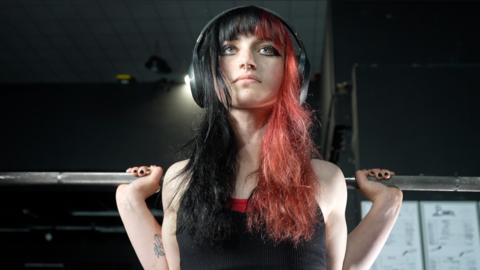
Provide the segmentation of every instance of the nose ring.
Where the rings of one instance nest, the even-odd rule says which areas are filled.
[[[254,69],[253,66],[254,65],[248,64],[248,70],[249,69]],[[247,67],[244,63],[242,66],[243,66],[243,70],[246,70],[247,68]]]

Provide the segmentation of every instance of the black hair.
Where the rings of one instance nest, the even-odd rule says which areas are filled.
[[[199,57],[199,73],[195,78],[200,81],[205,89],[203,98],[204,110],[204,115],[194,138],[186,143],[185,147],[191,147],[190,159],[180,174],[183,180],[179,189],[185,188],[177,215],[177,234],[188,232],[195,243],[201,243],[206,240],[212,244],[219,246],[229,237],[232,231],[232,212],[227,206],[227,199],[233,195],[238,168],[237,157],[238,150],[235,135],[228,118],[228,112],[231,105],[231,98],[226,81],[219,64],[219,58],[224,41],[230,41],[241,35],[254,35],[257,28],[261,29],[262,9],[252,6],[232,10],[216,20],[205,33]],[[225,97],[223,102],[219,99],[217,91]]]

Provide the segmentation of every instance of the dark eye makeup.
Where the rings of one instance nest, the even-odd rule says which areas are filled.
[[[267,46],[264,46],[259,50],[262,54],[270,56],[281,56],[279,52],[274,46],[270,45],[265,45]]]
[[[236,52],[236,48],[233,46],[229,44],[230,45],[226,45],[221,48],[221,50],[220,55],[224,56],[234,54]]]

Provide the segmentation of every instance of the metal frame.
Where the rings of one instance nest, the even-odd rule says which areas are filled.
[[[107,186],[116,186],[130,183],[137,178],[128,173],[84,172],[0,172],[0,186],[38,185],[84,185]],[[400,176],[393,176],[388,180],[379,181],[370,176],[368,180],[380,182],[391,187],[396,187],[402,190],[419,191],[443,191],[466,192],[480,192],[480,177],[419,176]],[[347,177],[346,182],[349,188],[359,188],[354,177]]]

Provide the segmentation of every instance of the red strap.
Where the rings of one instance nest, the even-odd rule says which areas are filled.
[[[248,199],[243,199],[229,198],[228,203],[228,207],[235,211],[243,213],[247,212],[247,209]]]

